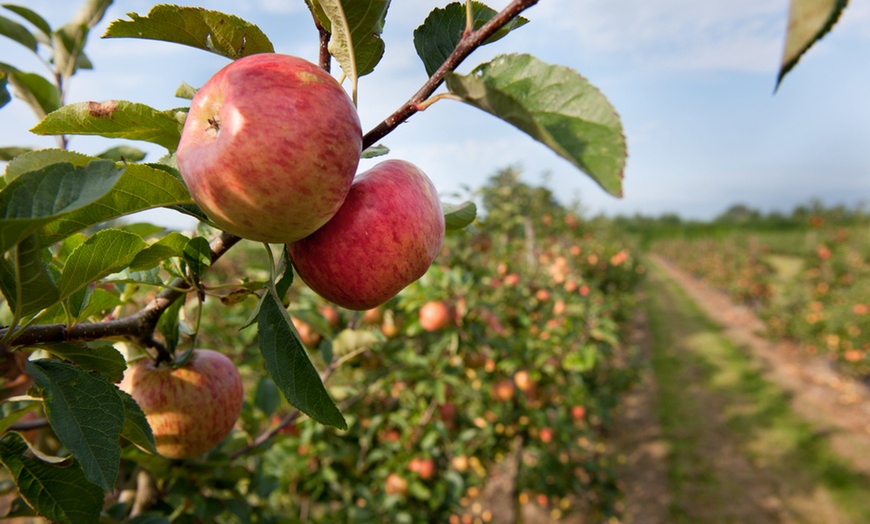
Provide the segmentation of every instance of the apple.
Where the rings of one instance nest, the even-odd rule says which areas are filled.
[[[428,301],[419,309],[419,322],[422,328],[426,331],[432,332],[440,330],[448,326],[451,320],[451,313],[450,308],[444,301]]]
[[[290,317],[298,333],[303,344],[310,349],[316,349],[322,340],[322,335],[315,330],[312,325],[296,317]]]
[[[339,312],[335,307],[328,305],[324,305],[319,308],[320,313],[322,314],[327,321],[329,326],[332,328],[337,328],[341,321],[341,316]]]
[[[195,349],[190,359],[184,366],[177,368],[164,364],[157,366],[151,359],[144,359],[134,364],[126,370],[120,388],[131,395],[142,409],[154,435],[157,451],[166,458],[183,459],[196,457],[213,448],[229,434],[241,412],[243,397],[243,388],[240,374],[230,359],[218,352],[206,349]]]
[[[282,54],[264,53],[240,58],[220,70],[203,85],[193,98],[177,150],[178,168],[194,200],[217,226],[233,234],[259,242],[288,243],[307,236],[324,224],[337,212],[348,192],[358,165],[362,146],[362,131],[356,108],[340,84],[323,69],[301,58]]]
[[[408,490],[408,482],[396,473],[390,473],[387,477],[385,483],[385,492],[389,495],[394,495],[403,496],[407,494]]]
[[[578,405],[576,405],[571,408],[571,412],[572,418],[576,421],[582,420],[585,416],[586,412],[585,407]]]
[[[519,370],[514,374],[513,379],[514,383],[519,390],[524,392],[528,392],[532,390],[535,386],[534,382],[531,378],[530,373],[526,370]]]
[[[409,464],[409,470],[415,473],[423,480],[429,480],[434,476],[435,470],[435,464],[433,459],[429,458],[422,458],[414,457]]]
[[[445,220],[436,189],[427,176],[413,164],[400,160],[386,160],[356,177],[344,203],[332,219],[310,236],[288,244],[288,252],[300,277],[312,290],[331,302],[351,310],[366,310],[385,303],[426,272],[440,251],[445,236]]]
[[[541,441],[545,443],[549,443],[553,441],[554,435],[554,430],[549,427],[542,427],[539,432],[539,437]]]
[[[502,402],[506,402],[512,400],[514,396],[514,384],[512,380],[508,379],[500,379],[492,384],[490,393],[492,398]]]

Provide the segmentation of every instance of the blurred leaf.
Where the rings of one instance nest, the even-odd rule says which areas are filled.
[[[97,288],[91,295],[86,305],[76,318],[76,321],[80,322],[88,319],[94,316],[103,316],[109,311],[122,304],[120,298],[114,294],[102,289]]]
[[[271,293],[266,293],[262,300],[258,319],[259,345],[267,370],[290,404],[320,423],[342,429],[347,429],[347,424],[325,388],[316,369],[308,358],[307,353],[286,311]]]
[[[50,38],[52,30],[49,24],[42,16],[28,8],[19,5],[11,4],[2,4],[3,7],[17,14],[32,24],[43,33],[46,38]]]
[[[455,205],[441,202],[445,218],[446,229],[451,230],[455,230],[462,229],[474,222],[477,214],[477,206],[472,202],[468,201],[461,204]]]
[[[375,145],[371,146],[364,150],[361,155],[361,158],[368,159],[383,156],[389,153],[389,148],[380,144]]]
[[[52,41],[54,53],[53,60],[55,67],[63,77],[70,77],[79,69],[92,69],[92,64],[83,52],[90,31],[103,17],[112,0],[86,0],[75,14],[72,20],[52,33]]]
[[[127,366],[123,355],[109,342],[101,341],[96,343],[72,342],[64,342],[48,344],[41,346],[51,354],[75,364],[85,371],[95,371],[104,375],[112,382],[119,383]]]
[[[60,300],[59,291],[52,277],[48,271],[48,264],[43,260],[43,256],[36,242],[35,236],[29,236],[15,246],[6,258],[0,259],[0,286],[10,309],[18,318],[35,313],[56,303]]]
[[[158,332],[164,337],[167,349],[170,353],[174,354],[180,339],[180,323],[179,314],[184,304],[184,299],[178,299],[171,304],[164,312],[161,316],[158,322],[157,327]]]
[[[34,411],[40,407],[41,403],[37,402],[28,402],[23,407],[5,415],[0,420],[0,435],[10,430],[11,426],[23,418],[26,414]]]
[[[109,149],[96,156],[99,158],[108,159],[116,161],[138,162],[144,159],[147,154],[145,152],[137,148],[130,146],[118,146]]]
[[[10,147],[4,147],[0,148],[0,161],[10,161],[19,156],[25,153],[32,151],[34,149],[27,147],[20,147],[12,146]],[[4,184],[0,184],[0,188],[2,188]],[[0,72],[0,76],[4,73]]]
[[[332,348],[335,355],[343,356],[362,348],[371,346],[384,340],[384,338],[380,331],[374,331],[369,329],[361,330],[344,329],[337,334],[332,341]]]
[[[0,108],[1,108],[8,104],[11,100],[11,96],[8,90],[8,77],[5,71],[0,70]],[[9,149],[8,147],[3,149]]]
[[[64,266],[59,286],[61,297],[67,297],[85,285],[126,268],[146,245],[142,238],[132,233],[116,229],[105,229],[96,233],[71,253]]]
[[[117,392],[123,403],[125,416],[124,423],[121,432],[121,436],[143,449],[153,454],[158,454],[152,430],[146,418],[144,413],[130,394],[118,389]]]
[[[70,22],[71,25],[84,26],[89,29],[92,28],[100,22],[109,6],[112,4],[113,0],[85,0]]]
[[[273,45],[262,31],[256,26],[235,16],[200,8],[169,5],[157,5],[150,10],[147,16],[143,17],[135,13],[128,14],[132,20],[117,20],[111,23],[107,29],[104,38],[126,37],[157,40],[177,43],[212,52],[234,59],[258,53],[274,52]]]
[[[7,433],[0,441],[0,459],[14,479],[23,498],[37,513],[53,522],[64,524],[74,524],[86,522],[97,522],[104,502],[104,493],[100,488],[87,480],[80,466],[72,460],[62,464],[50,464],[33,456],[23,438],[16,433]]]
[[[192,100],[198,90],[195,88],[184,82],[177,88],[174,96],[183,99]]]
[[[545,145],[593,178],[599,185],[612,195],[621,196],[623,172],[627,153],[621,122],[613,107],[599,91],[581,76],[569,68],[546,64],[529,55],[502,55],[476,68],[467,76],[450,73],[445,78],[450,91],[464,101],[510,123]]]
[[[275,383],[270,377],[262,376],[259,380],[255,391],[254,404],[265,416],[270,417],[276,411],[280,404],[280,392]]]
[[[28,104],[39,120],[49,113],[61,107],[61,94],[55,85],[40,75],[21,71],[5,63],[0,63],[0,70],[5,71],[8,76],[8,83],[14,87],[17,95]]]
[[[777,90],[786,75],[796,66],[800,59],[812,46],[826,35],[838,21],[849,0],[791,0],[790,4],[786,39],[776,86]]]
[[[454,2],[442,8],[436,8],[428,16],[422,25],[414,31],[414,44],[418,55],[422,60],[428,76],[432,76],[455,49],[460,42],[466,27],[466,8],[464,3]],[[472,2],[473,30],[477,30],[499,13],[481,2]],[[483,43],[488,44],[496,41],[506,36],[509,32],[526,24],[528,20],[522,17],[516,17]]]
[[[190,240],[187,236],[177,232],[172,232],[167,235],[138,253],[130,265],[130,271],[138,271],[147,270],[157,266],[160,262],[169,258],[178,257],[184,257],[186,247]]]
[[[72,365],[48,359],[40,359],[27,362],[27,370],[42,393],[47,417],[57,437],[81,464],[87,479],[107,491],[112,491],[118,475],[120,460],[119,440],[124,421],[124,405],[118,393],[118,389],[102,376],[86,373]]]
[[[7,37],[36,53],[38,41],[26,27],[8,18],[0,16],[0,35]]]
[[[67,105],[48,115],[30,131],[39,135],[96,135],[108,138],[120,138],[150,142],[164,147],[171,151],[176,150],[180,137],[184,119],[179,119],[175,110],[160,111],[143,104],[125,101],[110,100],[106,102],[80,102]]]

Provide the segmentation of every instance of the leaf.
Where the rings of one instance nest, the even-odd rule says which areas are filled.
[[[800,59],[812,46],[826,35],[838,21],[849,0],[791,0],[790,4],[786,39],[779,73],[777,78],[776,89],[780,86],[783,79],[797,64]]]
[[[125,170],[115,167],[114,161],[98,160],[79,168],[74,168],[71,164],[65,163],[53,164],[42,169],[24,174],[16,178],[0,192],[0,215],[3,219],[0,223],[0,251],[5,252],[22,239],[46,224],[66,214],[76,211],[101,198],[108,193],[121,177]]]
[[[43,33],[46,38],[50,38],[52,30],[47,21],[37,13],[28,8],[22,6],[11,4],[3,4],[3,7],[17,14],[32,24]]]
[[[31,32],[24,26],[10,19],[0,16],[0,35],[7,37],[36,53],[38,42]]]
[[[422,60],[428,76],[432,76],[455,49],[460,42],[466,27],[466,8],[464,3],[454,2],[442,8],[436,8],[428,16],[422,25],[414,31],[414,44],[418,55]],[[481,2],[472,2],[473,30],[477,30],[499,13]],[[509,32],[526,24],[528,20],[522,17],[516,17],[483,43],[492,43],[506,36]]]
[[[85,242],[73,250],[66,262],[63,269],[59,287],[62,298],[69,296],[80,288],[127,267],[133,260],[138,252],[146,247],[146,243],[137,235],[120,229],[105,229],[96,233]]]
[[[22,408],[2,416],[0,420],[0,435],[10,430],[11,426],[23,418],[28,413],[35,411],[41,404],[37,402],[28,402]]]
[[[75,364],[85,371],[95,371],[104,375],[112,382],[116,383],[120,381],[127,366],[124,357],[110,342],[104,341],[85,343],[78,342],[64,342],[42,345],[41,347],[57,357]]]
[[[66,162],[77,168],[85,166],[97,158],[86,155],[66,150],[56,149],[40,149],[40,150],[25,152],[20,155],[16,155],[14,159],[7,165],[5,173],[5,178],[8,183],[21,175],[32,171],[36,171],[52,165]]]
[[[328,46],[330,54],[336,58],[345,74],[352,82],[354,96],[359,78],[372,72],[384,54],[384,43],[381,37],[390,0],[307,0],[309,4],[318,15],[321,23],[331,34]]]
[[[50,464],[33,456],[23,438],[16,433],[7,433],[0,441],[0,460],[14,478],[22,497],[37,513],[53,522],[64,524],[73,524],[85,522],[97,522],[104,502],[104,493],[100,488],[87,480],[79,464],[72,461],[60,464]]]
[[[19,98],[28,104],[39,120],[49,113],[61,107],[61,96],[57,87],[52,83],[40,75],[21,71],[5,63],[0,63],[0,68],[8,74],[8,83],[14,87]]]
[[[148,270],[155,267],[162,261],[169,258],[178,257],[184,257],[186,247],[190,240],[187,236],[177,232],[171,232],[163,238],[139,252],[130,264],[130,271],[139,271]]]
[[[8,104],[11,100],[11,96],[8,90],[8,76],[6,72],[0,69],[0,108],[1,108]],[[10,148],[3,148],[4,150]]]
[[[158,454],[153,433],[144,413],[131,395],[121,390],[116,390],[123,403],[125,414],[124,424],[121,431],[121,436],[143,449],[153,454]]]
[[[52,276],[48,271],[48,265],[43,259],[41,251],[37,245],[35,236],[30,236],[18,243],[5,259],[0,259],[0,286],[10,309],[19,318],[32,314],[49,307],[60,301],[59,291]]]
[[[185,303],[185,299],[178,299],[173,302],[163,313],[157,323],[157,329],[164,338],[167,349],[170,353],[174,354],[180,339],[180,324],[179,313]]]
[[[383,156],[389,153],[389,148],[380,144],[376,144],[365,149],[361,154],[361,158],[366,159],[374,158],[378,157]]]
[[[174,97],[190,100],[192,100],[198,90],[185,82],[182,83],[176,90]]]
[[[254,404],[265,416],[270,417],[276,411],[280,404],[280,393],[274,381],[270,377],[262,376],[259,380],[255,389]]]
[[[116,38],[121,37],[150,39],[177,43],[212,52],[234,59],[257,53],[274,52],[273,45],[262,31],[255,25],[235,16],[200,8],[169,5],[157,5],[150,10],[147,16],[143,17],[135,13],[127,13],[132,20],[117,20],[110,24],[103,38]]]
[[[191,271],[195,275],[202,275],[207,269],[211,262],[211,252],[208,240],[203,237],[195,237],[189,239],[183,251],[183,256]]]
[[[24,147],[11,146],[9,147],[4,147],[0,148],[0,161],[10,161],[19,156],[25,153],[32,151],[32,148]],[[0,189],[5,185],[0,183]],[[0,71],[0,76],[4,75]]]
[[[461,204],[457,205],[442,202],[442,207],[445,218],[446,230],[457,230],[462,229],[473,223],[476,217],[477,211],[476,205],[473,202],[467,201]]]
[[[601,93],[585,79],[569,68],[547,64],[529,55],[501,55],[476,68],[467,76],[451,73],[446,76],[446,83],[450,91],[465,102],[490,113],[515,126],[548,147],[587,174],[609,193],[618,196],[622,196],[622,179],[626,156],[626,144],[621,122],[613,107]]]
[[[266,293],[262,299],[258,319],[259,345],[266,369],[286,398],[292,405],[319,423],[347,430],[347,424],[326,390],[316,369],[308,358],[307,353],[292,324],[286,311],[271,293]]]
[[[160,111],[143,104],[126,101],[109,100],[105,102],[96,102],[92,101],[69,104],[48,115],[30,131],[39,135],[96,135],[108,138],[120,138],[150,142],[167,148],[170,152],[175,151],[179,142],[184,121],[176,110]]]
[[[40,359],[27,362],[27,370],[42,393],[47,417],[55,433],[61,442],[81,464],[87,479],[107,491],[112,490],[118,475],[120,460],[119,440],[124,421],[124,405],[117,388],[102,376],[85,373],[72,365],[48,359]]]
[[[131,162],[138,162],[144,159],[146,155],[146,153],[140,149],[129,146],[116,146],[105,151],[96,156],[99,158],[108,159],[118,162],[122,161]]]

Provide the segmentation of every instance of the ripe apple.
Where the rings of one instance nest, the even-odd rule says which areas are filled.
[[[419,309],[419,323],[424,330],[431,332],[437,331],[446,327],[450,324],[451,318],[451,313],[450,308],[444,301],[428,301]]]
[[[434,476],[435,470],[435,464],[433,459],[429,458],[422,458],[414,457],[409,464],[409,470],[417,474],[423,480],[429,480]]]
[[[553,441],[554,435],[554,430],[549,427],[542,427],[539,432],[539,437],[541,441],[545,443],[549,443]]]
[[[512,380],[505,378],[506,379],[501,379],[493,383],[491,387],[491,396],[498,401],[505,402],[512,400],[514,396],[514,384]]]
[[[328,323],[331,328],[337,328],[341,321],[341,316],[339,312],[334,306],[324,305],[319,308],[320,313],[324,316]]]
[[[143,359],[127,369],[119,387],[134,398],[146,416],[155,437],[157,452],[170,459],[193,458],[211,449],[227,436],[240,415],[243,398],[243,386],[238,370],[229,358],[214,350],[196,349],[188,362],[182,367],[176,368],[166,365],[156,366],[152,359]]]
[[[385,492],[390,495],[394,495],[403,496],[407,494],[408,490],[408,482],[396,473],[390,473],[387,477],[385,484]]]
[[[526,370],[518,370],[514,375],[513,380],[515,385],[520,391],[527,392],[533,389],[535,385],[534,381],[531,378],[530,373]]]
[[[344,203],[332,219],[310,236],[288,244],[288,252],[301,279],[316,293],[340,306],[354,310],[370,309],[386,302],[425,273],[439,253],[444,240],[445,222],[440,202],[435,187],[425,174],[410,162],[388,159],[356,177]]]
[[[322,335],[316,331],[312,325],[296,317],[291,317],[292,321],[299,335],[301,340],[306,347],[310,349],[316,349],[322,340]]]
[[[177,151],[178,168],[192,196],[209,218],[222,229],[242,237],[262,242],[285,243],[305,237],[327,222],[343,203],[357,169],[362,147],[362,136],[359,118],[353,103],[338,82],[320,67],[298,57],[271,53],[242,57],[219,71],[206,82],[193,98]]]

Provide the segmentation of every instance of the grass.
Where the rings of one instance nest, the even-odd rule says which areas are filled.
[[[653,337],[653,370],[659,385],[658,414],[664,435],[670,446],[668,478],[672,495],[670,514],[673,522],[778,522],[783,520],[802,522],[870,522],[870,480],[852,470],[832,452],[825,438],[810,424],[793,412],[787,394],[766,379],[753,359],[723,336],[721,332],[675,284],[654,267],[647,286],[645,304]]]

